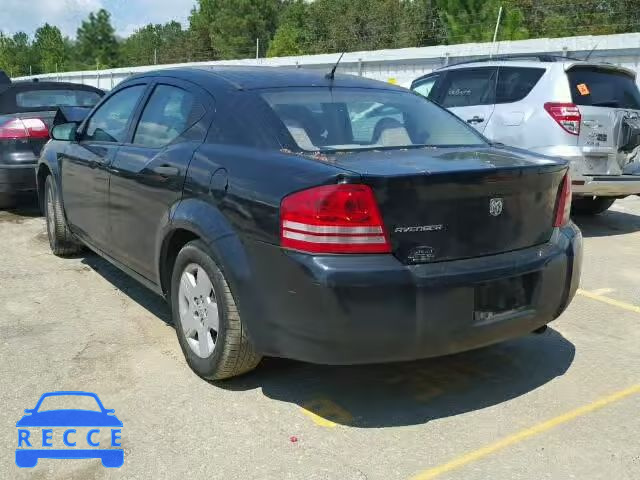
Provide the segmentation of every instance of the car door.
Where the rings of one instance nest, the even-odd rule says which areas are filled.
[[[141,275],[152,281],[157,281],[156,257],[159,233],[168,222],[172,207],[181,199],[186,172],[194,153],[204,140],[214,107],[210,95],[191,83],[175,79],[159,79],[154,84],[151,92],[131,130],[130,137],[120,148],[110,169],[111,173],[109,199],[110,243],[114,258]]]
[[[540,110],[541,102],[536,101],[538,97],[526,99],[546,72],[546,68],[516,66],[512,67],[499,66],[495,107],[492,115],[483,133],[488,138],[494,141],[522,148],[537,146],[531,142],[533,126],[538,121],[536,115]],[[543,135],[540,131],[534,135]]]
[[[80,128],[77,140],[69,144],[65,150],[61,160],[61,183],[64,207],[67,219],[72,229],[95,247],[108,252],[108,228],[107,207],[109,176],[108,168],[115,157],[120,144],[126,137],[134,112],[146,89],[146,84],[142,83],[123,87],[105,99],[96,109]]]
[[[445,72],[445,75],[441,82],[437,82],[434,89],[430,93],[435,101],[446,108],[480,132],[484,131],[493,113],[495,105],[495,92],[497,76],[497,67],[476,67],[453,69]]]

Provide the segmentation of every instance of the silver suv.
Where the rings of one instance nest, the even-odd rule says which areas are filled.
[[[640,92],[635,82],[636,72],[615,65],[589,62],[553,56],[510,56],[492,60],[463,63],[443,68],[414,80],[411,89],[444,106],[493,141],[568,160],[571,166],[574,212],[586,214],[596,214],[605,211],[618,198],[640,193]]]

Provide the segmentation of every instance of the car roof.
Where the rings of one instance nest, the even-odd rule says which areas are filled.
[[[402,87],[396,86],[389,83],[351,75],[336,74],[333,80],[327,78],[328,71],[292,68],[273,67],[222,66],[211,68],[194,67],[165,69],[149,72],[138,75],[127,80],[134,80],[139,78],[160,77],[169,77],[181,79],[193,82],[205,88],[213,87],[234,90],[248,90],[293,87],[351,87],[383,89],[405,91]]]
[[[522,60],[518,59],[508,60],[510,59],[483,60],[463,62],[446,66],[436,69],[429,73],[415,79],[414,82],[418,81],[435,73],[461,69],[485,67],[515,67],[538,68],[547,70],[556,69],[567,71],[575,67],[593,67],[615,71],[624,73],[635,78],[636,72],[628,68],[608,63],[583,61],[568,58],[564,61],[557,60],[553,61]]]

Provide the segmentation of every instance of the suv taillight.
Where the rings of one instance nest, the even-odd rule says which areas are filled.
[[[574,104],[570,103],[545,103],[544,108],[557,123],[567,132],[574,135],[580,135],[581,114],[579,108]]]
[[[340,184],[315,187],[289,195],[282,200],[280,212],[281,220],[281,247],[313,253],[389,253],[391,248],[374,195],[370,187],[358,184]]]
[[[49,131],[47,126],[44,121],[38,118],[10,118],[0,124],[0,140],[25,139],[49,139]]]
[[[567,224],[570,218],[571,203],[572,197],[570,174],[568,172],[563,179],[560,190],[559,191],[557,203],[556,216],[554,222],[554,227],[561,227]]]

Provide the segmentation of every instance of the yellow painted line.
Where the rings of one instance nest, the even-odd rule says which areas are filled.
[[[316,425],[327,428],[332,428],[337,426],[337,424],[320,416],[316,414],[311,411],[301,407],[302,412],[306,415],[311,418],[311,419]]]
[[[640,384],[639,384],[595,401],[582,407],[575,409],[564,414],[528,428],[483,447],[465,454],[446,463],[424,471],[412,477],[412,480],[430,480],[457,469],[488,456],[498,451],[523,441],[529,438],[543,433],[570,421],[628,397],[640,393]]]
[[[581,289],[578,289],[577,293],[582,296],[623,309],[636,313],[640,314],[640,306],[635,305],[620,301],[592,292]]]
[[[351,413],[330,399],[325,397],[318,397],[308,402],[300,407],[303,413],[309,417],[315,424],[319,426],[332,428],[337,426],[337,422],[343,424],[349,424],[353,422],[353,417]],[[330,420],[334,418],[335,422]]]

